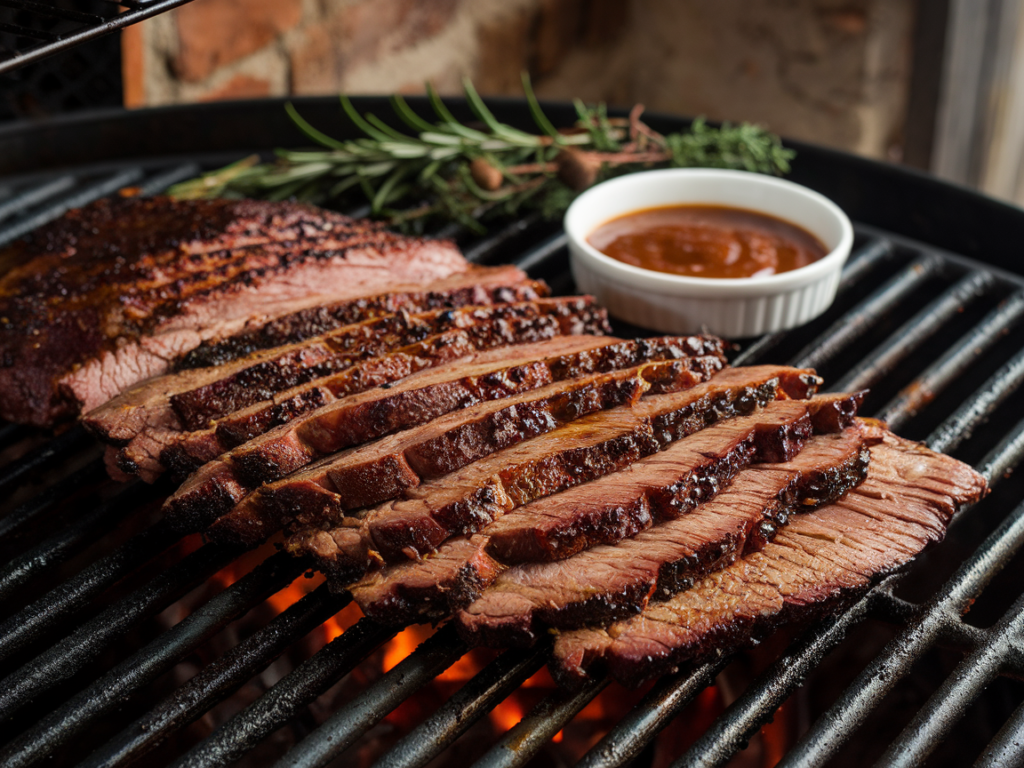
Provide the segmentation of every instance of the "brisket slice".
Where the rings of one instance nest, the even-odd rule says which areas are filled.
[[[292,347],[275,359],[262,361],[171,397],[171,403],[187,431],[206,428],[217,419],[240,409],[271,398],[277,393],[300,384],[346,369],[356,361],[368,359],[448,330],[464,329],[473,334],[479,327],[481,335],[480,349],[497,345],[489,338],[502,339],[499,324],[528,324],[554,321],[560,325],[562,334],[598,333],[609,330],[603,312],[594,308],[591,297],[563,297],[510,304],[437,310],[415,314],[399,313],[346,326]]]
[[[470,327],[475,323],[504,319],[513,322],[550,318],[554,321],[575,318],[575,324],[595,311],[588,299],[571,298],[543,300],[507,305],[440,310],[416,315],[396,314],[352,324],[306,341],[262,351],[217,367],[184,371],[150,379],[130,389],[85,417],[86,425],[104,441],[122,446],[149,427],[175,425],[180,430],[196,430],[209,425],[210,420],[271,396],[301,382],[342,370],[360,360],[377,356],[444,331]]]
[[[507,385],[509,394],[572,375],[573,371],[618,369],[646,361],[711,355],[725,363],[721,340],[710,337],[678,337],[622,342],[610,337],[571,336],[545,341],[541,346],[486,351],[471,359],[459,360],[395,385],[391,392],[355,401],[344,396],[351,391],[346,373],[318,380],[274,396],[273,401],[247,408],[218,420],[216,427],[182,435],[165,448],[160,458],[164,465],[184,476],[229,450],[245,472],[260,482],[275,480],[317,458],[371,438],[349,436],[349,429],[363,429],[351,424],[352,408],[386,410],[362,416],[396,426],[373,427],[373,438],[426,419],[409,422],[407,416],[413,408],[437,415],[478,402],[476,377],[487,375],[487,381]],[[523,365],[547,378],[531,383]],[[405,390],[417,390],[435,387],[415,394],[405,394]],[[467,378],[468,391],[457,380]],[[438,412],[445,401],[453,405]],[[288,430],[273,429],[290,423]],[[549,355],[564,358],[544,361]]]
[[[674,443],[619,472],[535,502],[502,517],[468,540],[462,537],[447,541],[433,554],[418,562],[402,563],[368,575],[351,589],[366,614],[386,622],[405,622],[427,610],[433,618],[468,605],[508,564],[565,557],[597,543],[611,544],[646,529],[658,521],[687,520],[701,512],[715,495],[752,461],[775,461],[791,459],[809,435],[812,419],[809,412],[824,411],[839,397],[855,401],[859,396],[826,396],[807,401],[775,401],[756,414],[721,422]],[[590,556],[587,551],[551,568],[570,568],[568,564]],[[594,581],[585,588],[593,595],[602,594],[604,585]],[[709,551],[718,548],[726,555],[725,540],[708,542]],[[511,546],[508,539],[527,538],[527,545]],[[618,595],[626,605],[637,590]],[[500,578],[507,581],[523,569],[515,569]],[[604,547],[589,551],[611,550],[615,547]],[[534,529],[545,531],[534,538]],[[653,530],[665,530],[666,522]],[[560,538],[552,532],[564,531]],[[535,539],[546,542],[539,547]]]
[[[321,457],[392,432],[421,423],[456,408],[513,395],[549,383],[553,375],[545,358],[557,360],[559,355],[575,355],[618,341],[612,337],[562,336],[508,348],[476,351],[462,330],[439,335],[444,341],[435,351],[460,354],[440,364],[412,372],[412,362],[435,357],[422,350],[412,357],[397,352],[370,363],[378,369],[385,361],[394,362],[396,354],[409,363],[410,375],[340,399],[313,385],[310,392],[324,391],[325,404],[314,412],[304,413],[228,452],[215,428],[190,434],[188,442],[179,439],[164,448],[160,459],[180,475],[196,471],[167,502],[169,508],[197,505],[206,509],[215,497],[226,499],[227,507],[219,506],[213,516],[226,512],[255,486],[286,476]]]
[[[766,366],[726,370],[709,382],[683,392],[645,398],[632,408],[619,408],[585,417],[551,433],[495,453],[441,479],[408,489],[405,499],[382,505],[331,530],[306,530],[289,539],[289,549],[313,553],[327,572],[359,574],[374,563],[416,559],[455,535],[474,533],[507,512],[532,501],[616,471],[716,421],[752,412],[775,398],[780,386],[790,394],[808,396],[821,380],[804,370]]]
[[[760,462],[783,462],[796,455],[813,428],[818,434],[839,431],[851,422],[864,393],[820,395],[808,401],[778,401],[753,416],[727,421],[697,433],[613,476],[520,510],[497,521],[487,529],[489,553],[509,564],[563,559],[598,544],[614,543],[650,526],[654,520],[675,519],[717,494],[749,460],[755,447]],[[851,414],[843,423],[832,418],[837,409]]]
[[[95,408],[135,382],[165,372],[173,359],[207,338],[237,332],[255,313],[272,318],[310,305],[311,294],[334,301],[380,292],[393,285],[443,278],[470,268],[451,243],[419,240],[385,232],[376,225],[298,204],[248,201],[171,201],[165,198],[121,199],[101,201],[68,214],[7,250],[2,260],[19,264],[0,279],[0,315],[7,319],[0,345],[0,416],[8,420],[46,426]]]
[[[296,520],[302,525],[331,525],[339,523],[347,512],[393,499],[409,488],[461,468],[478,459],[553,430],[592,413],[634,403],[645,391],[675,392],[706,380],[722,366],[720,358],[706,356],[650,363],[621,371],[589,375],[549,385],[508,398],[482,402],[460,410],[455,403],[445,404],[448,414],[358,450],[325,459],[305,470],[259,489],[214,524],[210,535],[230,540],[260,538]],[[415,414],[423,421],[431,417],[417,408],[408,417],[402,410],[399,417],[406,419]]]
[[[523,564],[501,573],[479,598],[458,613],[460,635],[473,645],[532,645],[546,628],[569,629],[602,625],[639,613],[651,599],[664,599],[693,585],[694,580],[731,564],[737,557],[762,549],[793,514],[835,501],[865,478],[868,465],[868,430],[856,425],[838,434],[813,437],[795,459],[779,464],[753,465],[738,475],[730,487],[684,516],[660,523],[614,545],[600,545],[560,561]]]
[[[987,489],[983,478],[963,463],[887,433],[882,444],[872,448],[867,481],[840,500],[816,511],[794,517],[762,551],[747,556],[666,601],[650,603],[640,615],[602,629],[572,630],[557,637],[551,668],[562,683],[578,681],[595,665],[609,670],[622,683],[634,685],[668,671],[686,661],[734,650],[757,640],[781,624],[792,621],[807,621],[830,614],[861,594],[880,578],[900,568],[926,547],[943,539],[949,520],[960,507],[980,499]]]
[[[152,483],[169,467],[180,477],[186,476],[207,462],[215,459],[227,449],[215,428],[185,433],[180,432],[180,422],[172,418],[171,424],[163,426],[151,425],[117,452],[116,465],[129,475],[136,475]],[[456,361],[476,352],[473,340],[465,330],[454,330],[431,336],[422,341],[356,364],[347,370],[330,377],[333,390],[340,392],[358,393],[378,387],[385,387],[419,372]],[[313,387],[304,399],[304,405],[314,408],[319,400],[336,399],[325,388]],[[287,410],[276,411],[277,402],[270,406],[275,412],[275,418],[286,419]],[[533,325],[526,329],[527,340],[532,338],[539,329]],[[291,398],[285,398],[282,404],[288,407]]]
[[[261,425],[267,429],[318,407],[332,399],[400,378],[397,371],[388,376],[360,374],[366,370],[377,371],[380,366],[365,365],[395,352],[414,353],[423,360],[411,369],[418,370],[452,360],[472,349],[485,349],[542,340],[561,335],[601,333],[607,329],[606,313],[587,298],[570,298],[442,311],[414,316],[395,315],[356,325],[352,334],[323,343],[294,345],[289,352],[260,361],[192,391],[166,396],[176,383],[146,382],[108,404],[88,420],[88,424],[146,424],[139,434],[129,441],[124,452],[124,465],[155,476],[163,470],[160,455],[174,444],[181,458],[203,459],[210,436],[205,432],[189,439],[190,430],[201,431],[218,413],[260,397],[261,401],[233,424],[245,423],[248,430],[258,432]],[[470,347],[460,351],[443,349],[440,339],[446,331],[460,331]],[[317,390],[288,391],[289,386],[312,379]],[[183,372],[164,379],[212,374],[217,368]],[[351,348],[341,352],[330,351],[335,342]],[[287,394],[276,402],[274,388],[281,387]],[[122,407],[125,402],[134,402],[138,407]],[[205,410],[205,417],[196,416],[199,410]],[[421,348],[427,350],[423,355],[414,351]],[[219,442],[223,435],[214,433]]]
[[[551,292],[543,282],[528,280],[522,271],[510,264],[492,267],[474,267],[468,271],[428,284],[394,286],[391,292],[328,304],[321,303],[263,323],[249,323],[245,329],[229,337],[205,341],[176,361],[175,368],[179,370],[217,366],[264,349],[291,344],[322,335],[338,328],[372,318],[401,312],[412,314],[459,307],[522,302],[547,297]]]

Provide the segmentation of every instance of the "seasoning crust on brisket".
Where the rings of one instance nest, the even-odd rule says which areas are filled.
[[[522,302],[548,297],[551,290],[542,282],[527,279],[522,271],[510,264],[491,267],[474,267],[469,271],[426,284],[396,285],[387,293],[357,298],[325,305],[321,299],[312,306],[262,323],[258,321],[248,323],[245,329],[230,337],[206,340],[175,361],[175,370],[210,367],[223,364],[260,350],[291,344],[324,334],[337,328],[388,314],[403,313],[412,314],[459,307]]]
[[[774,401],[757,413],[717,423],[615,473],[527,505],[483,528],[467,545],[465,538],[449,540],[424,562],[430,563],[421,573],[416,563],[399,564],[368,575],[350,589],[366,614],[386,623],[411,620],[426,610],[431,618],[464,607],[510,564],[562,559],[571,570],[572,555],[599,544],[629,543],[630,538],[658,523],[656,531],[666,531],[665,521],[689,518],[704,510],[733,477],[751,463],[792,459],[810,434],[810,410],[829,408],[838,398],[858,402],[859,395],[820,396],[810,401]],[[620,592],[593,578],[583,569],[579,571],[588,601],[607,592],[616,592],[616,599],[607,598],[609,608],[617,601],[628,606],[645,593],[636,587]],[[507,644],[529,643],[530,639],[496,630],[486,641]],[[729,540],[707,540],[706,548],[727,556]],[[618,547],[604,546],[582,552],[583,563],[597,551],[618,552]],[[550,593],[540,590],[538,600],[553,604],[558,598],[557,589]],[[500,586],[486,590],[480,602],[501,594]],[[499,579],[519,581],[514,568]],[[482,641],[479,629],[470,635],[478,642]],[[760,514],[751,524],[762,522]],[[629,556],[618,562],[629,564]]]
[[[396,498],[409,488],[466,466],[476,460],[553,430],[595,412],[631,404],[645,392],[666,393],[685,389],[707,379],[723,365],[717,355],[662,361],[654,360],[638,367],[558,381],[511,397],[478,399],[460,410],[457,401],[442,400],[444,413],[423,425],[355,450],[332,456],[255,491],[214,524],[209,533],[220,540],[255,542],[295,520],[304,526],[338,524],[347,512]],[[324,435],[312,434],[312,446],[319,451],[324,441],[335,451],[340,440],[363,442],[394,420],[379,416],[379,409],[351,408],[343,424]],[[251,487],[260,474],[244,467],[245,456],[238,461],[224,461],[202,468],[186,492],[201,505],[202,484],[212,481],[238,489],[232,495]],[[397,405],[394,415],[410,426],[420,422],[437,393],[416,391],[398,394],[388,406]],[[560,368],[560,358],[542,368],[547,373]],[[180,507],[186,494],[181,493],[171,502]],[[421,394],[427,402],[419,406]]]
[[[391,382],[422,369],[445,363],[476,350],[537,341],[561,335],[599,334],[607,330],[607,315],[586,296],[503,305],[442,310],[413,316],[393,315],[333,331],[328,335],[294,345],[261,352],[219,367],[186,371],[142,382],[87,416],[86,425],[109,442],[126,444],[118,458],[121,468],[151,481],[163,471],[162,454],[171,449],[184,467],[187,457],[199,459],[222,439],[224,434],[203,431],[222,418],[257,401],[261,406],[245,414],[248,431],[271,428],[335,398]],[[311,383],[308,390],[298,391],[291,388]],[[272,399],[283,390],[284,401]],[[202,432],[192,439],[190,429]]]
[[[334,301],[382,292],[394,285],[436,280],[471,268],[451,243],[410,238],[388,232],[379,226],[301,204],[226,200],[174,201],[164,198],[116,198],[101,200],[66,215],[6,250],[4,261],[18,264],[0,279],[0,352],[0,417],[16,422],[47,426],[94,409],[131,384],[166,371],[174,359],[208,338],[236,333],[257,313],[271,318],[310,306],[312,296]]]
[[[434,550],[450,536],[472,534],[509,511],[530,502],[621,469],[718,420],[749,413],[774,399],[780,388],[795,396],[810,397],[820,380],[805,370],[774,366],[726,370],[706,383],[681,392],[645,398],[631,408],[619,408],[585,417],[553,432],[491,455],[435,481],[410,488],[403,499],[374,508],[358,519],[327,531],[316,529],[297,533],[289,539],[289,549],[312,553],[327,571],[357,575],[374,563],[415,559]]]

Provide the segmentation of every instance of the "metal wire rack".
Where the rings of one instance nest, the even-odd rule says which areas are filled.
[[[745,341],[734,363],[781,362],[819,368],[833,389],[873,388],[863,413],[884,418],[897,431],[972,462],[996,490],[958,518],[943,551],[962,540],[952,569],[937,568],[931,555],[881,582],[843,613],[798,635],[673,765],[725,765],[860,625],[875,623],[890,628],[891,640],[856,672],[841,694],[811,721],[781,765],[824,766],[850,745],[916,663],[937,648],[953,649],[963,660],[871,759],[888,766],[920,764],[964,720],[984,689],[998,679],[1024,681],[1024,599],[1020,590],[993,598],[993,622],[983,627],[963,619],[968,606],[993,596],[986,589],[1024,546],[1024,489],[1011,472],[1024,456],[1024,405],[1014,396],[1024,379],[1024,277],[867,225],[856,225],[857,241],[834,307],[820,320],[798,330]],[[0,737],[0,764],[25,767],[53,758],[85,766],[127,765],[137,761],[223,700],[351,601],[319,586],[143,712],[123,707],[231,623],[304,574],[306,563],[275,553],[168,630],[146,634],[126,656],[101,664],[105,653],[244,552],[211,543],[174,555],[181,532],[139,513],[170,490],[137,482],[111,490],[91,440],[76,426],[0,468],[0,490],[16,499],[0,521],[0,545],[16,553],[0,570]],[[362,618],[173,762],[177,766],[222,766],[240,759],[289,722],[394,635],[394,631]],[[451,628],[444,628],[299,740],[280,765],[323,766],[338,758],[376,723],[468,653]],[[384,754],[378,764],[389,768],[425,766],[542,667],[548,649],[543,647],[501,653]],[[0,187],[0,243],[6,243],[71,208],[129,185],[151,194],[197,172],[198,164],[142,164],[59,174]],[[736,659],[724,656],[664,677],[578,763],[591,768],[629,764]],[[564,233],[540,220],[526,220],[476,239],[455,230],[469,258],[481,263],[511,260],[558,292],[572,292]],[[610,683],[602,678],[574,692],[553,691],[478,758],[476,766],[524,766]],[[979,766],[1020,764],[1024,754],[1024,694],[1018,707],[974,758]],[[60,529],[40,523],[93,486],[109,489],[102,498],[80,507]],[[36,435],[32,431],[8,424],[0,429],[5,446]],[[136,530],[111,548],[97,543],[134,520]],[[24,489],[64,465],[40,493]],[[109,722],[117,726],[97,744],[90,732]],[[132,575],[155,559],[164,564],[143,579]]]
[[[105,0],[84,10],[72,3],[55,0],[0,0],[0,74],[8,73],[24,65],[72,48],[181,5],[190,0]]]

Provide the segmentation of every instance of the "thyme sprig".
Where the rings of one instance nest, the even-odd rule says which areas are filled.
[[[421,230],[433,218],[458,221],[475,232],[485,229],[481,222],[500,215],[519,215],[532,208],[550,217],[560,215],[580,191],[605,178],[646,168],[667,167],[701,167],[730,168],[777,175],[787,173],[794,152],[783,147],[777,136],[758,126],[746,123],[713,127],[698,118],[686,132],[661,135],[641,121],[642,105],[635,106],[628,118],[609,117],[603,104],[591,108],[576,100],[577,124],[558,131],[543,112],[527,77],[522,80],[527,102],[540,134],[527,133],[496,120],[468,79],[463,83],[467,102],[480,124],[471,127],[456,120],[434,89],[427,85],[428,99],[437,120],[430,123],[415,112],[400,95],[391,96],[392,109],[411,132],[400,132],[372,114],[361,115],[346,96],[341,96],[342,109],[364,136],[348,140],[335,140],[306,121],[290,102],[285,109],[298,128],[322,150],[277,150],[275,162],[261,163],[256,155],[172,187],[169,193],[176,198],[249,197],[277,200],[292,198],[321,204],[329,203],[358,190],[368,200],[372,214],[404,229]]]

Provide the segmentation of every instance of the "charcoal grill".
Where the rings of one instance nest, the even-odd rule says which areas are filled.
[[[863,413],[884,418],[899,432],[971,462],[988,478],[995,492],[957,519],[945,544],[880,583],[847,611],[788,638],[674,766],[725,765],[800,688],[836,678],[825,701],[816,702],[781,765],[806,766],[874,761],[884,765],[1016,765],[1024,761],[1024,599],[1019,552],[1024,541],[1024,485],[1011,473],[1024,454],[1024,404],[1013,396],[1024,380],[1024,270],[1019,261],[1024,212],[905,170],[799,144],[793,179],[820,190],[844,206],[856,223],[856,244],[833,309],[801,329],[742,341],[735,364],[769,361],[819,368],[832,389],[871,388]],[[222,766],[243,758],[285,724],[301,737],[281,761],[288,766],[324,766],[468,651],[450,628],[444,628],[312,729],[304,715],[311,701],[354,669],[395,633],[365,618],[358,621],[182,755],[150,751],[226,698],[350,602],[319,586],[169,692],[150,693],[174,666],[305,572],[307,564],[274,552],[169,629],[158,630],[152,617],[248,553],[214,543],[179,548],[176,534],[152,512],[170,488],[106,482],[95,444],[76,426],[51,439],[25,427],[0,425],[7,464],[0,469],[0,491],[9,498],[0,523],[0,671],[0,764],[25,767],[50,759],[83,766],[153,764],[154,755],[180,766]],[[7,243],[75,206],[131,185],[145,195],[251,152],[302,143],[277,100],[92,115],[0,130],[0,243]],[[380,766],[425,766],[543,666],[547,647],[502,652],[384,754]],[[653,739],[738,659],[725,656],[662,678],[578,763],[590,767],[641,764]],[[470,258],[481,263],[513,261],[560,293],[573,291],[564,236],[558,225],[529,216],[479,237],[449,227]],[[552,691],[479,757],[476,766],[525,766],[610,683],[600,678],[577,692]],[[349,132],[333,99],[305,99],[297,105],[313,122],[339,136]],[[914,670],[939,652],[950,666],[920,690],[899,694]],[[497,101],[497,118],[529,129],[528,111],[520,101]],[[657,116],[648,121],[659,131],[679,130],[685,121]],[[568,105],[545,106],[556,124],[573,120]],[[383,99],[355,99],[358,109],[387,114]],[[848,652],[874,632],[869,655]],[[470,119],[463,103],[452,101],[457,117]],[[911,700],[893,715],[893,697]]]

